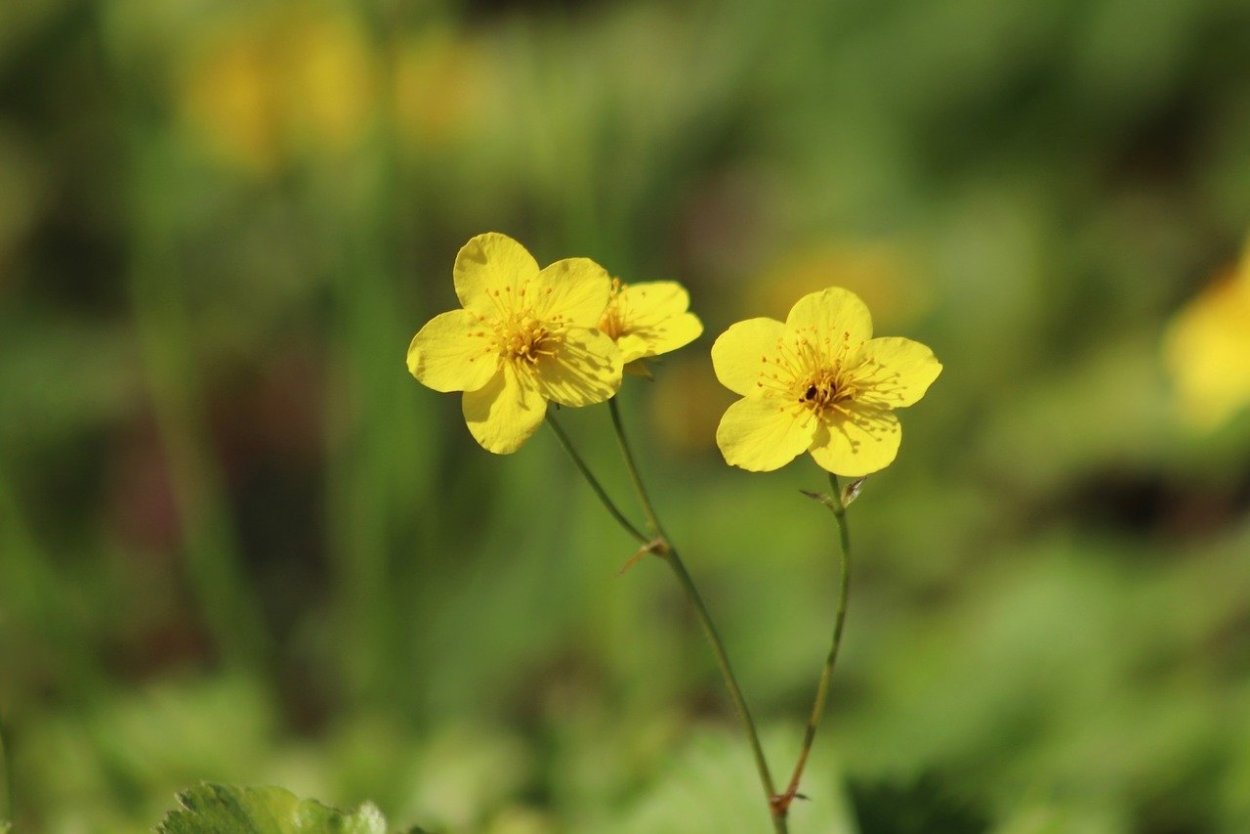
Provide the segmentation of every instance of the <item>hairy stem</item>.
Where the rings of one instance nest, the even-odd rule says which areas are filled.
[[[840,585],[831,646],[823,666],[811,712],[807,724],[802,747],[786,790],[778,800],[784,814],[797,794],[800,782],[812,748],[817,730],[824,712],[829,687],[842,639],[848,600],[850,561],[851,550],[846,511],[837,477],[831,474],[829,478],[831,487],[831,499],[823,502],[833,512],[839,529],[840,539]]]
[[[779,806],[774,782],[759,737],[757,729],[719,633],[693,579],[686,568],[678,552],[668,539],[642,480],[626,435],[616,399],[612,398],[609,402],[614,428],[622,456],[652,532],[656,535],[658,546],[652,550],[667,562],[674,573],[697,617],[703,632],[711,648],[736,712],[747,736],[768,806],[775,834],[788,834],[784,807]]]
[[[628,520],[608,495],[575,448],[567,434],[557,420],[553,411],[548,411],[547,422],[557,437],[561,445],[568,454],[579,471],[606,509],[623,529],[642,544],[646,544],[651,540]]]

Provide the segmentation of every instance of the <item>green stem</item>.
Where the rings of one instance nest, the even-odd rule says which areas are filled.
[[[570,439],[555,417],[554,411],[549,411],[546,421],[556,435],[560,443],[604,506],[613,517],[628,533],[642,544],[648,544],[651,540],[626,518],[606,492],[572,444]]]
[[[13,777],[8,755],[8,749],[5,743],[3,721],[0,719],[0,792],[2,792],[0,807],[0,827],[5,822],[12,822],[14,818],[14,802]]]
[[[667,538],[641,479],[638,468],[626,436],[616,397],[612,397],[608,402],[616,436],[619,448],[625,461],[630,479],[642,505],[643,511],[652,533],[657,536]]]
[[[851,548],[845,507],[836,475],[830,474],[831,499],[825,503],[834,514],[839,529],[841,549],[840,572],[840,586],[831,646],[820,677],[811,713],[809,717],[801,750],[787,788],[780,801],[784,811],[797,794],[800,781],[813,745],[818,726],[823,715],[830,682],[842,640],[849,590]]]
[[[747,735],[773,823],[776,834],[786,834],[787,827],[784,813],[777,813],[775,785],[751,714],[735,675],[725,648],[708,610],[692,578],[686,569],[676,550],[670,546],[664,557],[677,577],[689,602],[695,611],[705,636],[710,645],[739,719]]]
[[[650,525],[657,536],[659,546],[653,552],[665,559],[674,573],[697,617],[706,638],[709,643],[737,714],[749,741],[774,828],[775,834],[788,834],[784,808],[779,805],[774,782],[759,737],[757,729],[719,633],[697,587],[675,548],[667,538],[643,483],[624,429],[616,399],[608,400],[616,436],[631,479]]]

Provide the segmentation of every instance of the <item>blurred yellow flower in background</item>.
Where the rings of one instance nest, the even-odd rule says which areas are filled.
[[[894,461],[902,433],[893,409],[917,403],[942,369],[929,347],[905,338],[873,338],[870,312],[857,295],[838,287],[803,296],[792,308],[785,323],[767,318],[755,318],[733,324],[711,347],[715,371],[721,383],[744,398],[730,405],[719,425],[716,439],[727,463],[752,471],[777,470],[806,449],[822,469],[853,478],[880,470]]]
[[[692,342],[702,333],[702,324],[696,316],[688,311],[690,295],[679,283],[668,281],[626,284],[613,277],[609,302],[599,322],[599,329],[615,341],[629,370],[642,374],[647,373],[642,360],[675,350]]]
[[[262,9],[231,19],[192,50],[183,74],[180,103],[186,123],[225,159],[255,171],[268,172],[296,150],[342,151],[355,146],[367,130],[376,92],[376,70],[368,41],[358,24],[347,15],[302,5]]]
[[[1166,333],[1164,343],[1164,361],[1175,386],[1181,418],[1194,428],[1205,431],[1213,430],[1231,419],[1238,411],[1250,404],[1250,248],[1248,248],[1236,270],[1208,287],[1175,315]]]
[[[587,258],[560,259],[540,270],[532,255],[516,241],[498,232],[473,237],[458,253],[453,270],[456,293],[464,308],[437,315],[414,336],[408,349],[407,364],[411,374],[426,386],[442,392],[464,391],[463,412],[470,432],[486,450],[499,454],[514,453],[544,420],[547,401],[577,407],[605,401],[619,390],[622,372],[621,351],[597,326],[610,297],[611,283],[606,270]]]
[[[854,239],[819,240],[788,253],[769,266],[761,279],[750,284],[745,309],[769,315],[783,315],[789,308],[793,299],[823,289],[829,285],[829,275],[837,276],[838,285],[858,295],[872,311],[877,324],[888,326],[906,326],[914,322],[932,303],[932,291],[917,276],[921,274],[919,266],[912,264],[906,247],[891,241]]]
[[[405,41],[396,54],[393,85],[395,118],[399,133],[417,147],[439,146],[467,132],[484,105],[492,74],[489,49],[449,28],[434,26]]]

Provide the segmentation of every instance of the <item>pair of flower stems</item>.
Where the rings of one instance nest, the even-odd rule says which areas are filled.
[[[786,788],[778,793],[761,744],[758,732],[718,631],[692,577],[665,531],[643,482],[624,428],[617,400],[614,396],[608,402],[618,446],[645,517],[647,533],[635,526],[611,499],[575,448],[553,412],[548,415],[548,422],[559,441],[600,501],[619,525],[641,545],[638,552],[626,563],[626,567],[649,554],[661,557],[673,571],[696,615],[712,650],[737,714],[749,741],[775,834],[788,834],[787,819],[791,802],[799,795],[798,788],[811,751],[824,708],[843,633],[849,588],[850,543],[846,512],[846,503],[836,475],[829,473],[831,491],[828,495],[804,492],[827,507],[836,518],[840,540],[840,583],[831,645],[823,667],[799,755]]]

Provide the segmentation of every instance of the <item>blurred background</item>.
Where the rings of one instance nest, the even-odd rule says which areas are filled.
[[[497,834],[767,831],[767,813],[716,669],[675,583],[658,561],[616,573],[633,550],[545,431],[509,458],[483,453],[464,428],[457,398],[423,389],[404,371],[405,346],[426,319],[455,305],[450,266],[461,243],[487,229],[516,236],[543,262],[583,254],[627,280],[682,280],[707,332],[620,394],[646,479],[721,628],[780,774],[792,764],[831,627],[837,579],[833,519],[797,491],[825,486],[809,459],[764,476],[728,469],[713,444],[716,421],[733,396],[714,381],[707,347],[735,319],[783,315],[802,293],[836,283],[863,295],[879,332],[924,340],[946,366],[928,397],[906,413],[900,458],[868,483],[850,515],[856,551],[847,638],[793,832],[1173,833],[1250,831],[1250,273],[1233,276],[1250,222],[1250,2],[1246,0],[841,0],[837,2],[272,2],[25,0],[0,4],[0,710],[8,797],[18,832],[149,831],[183,789],[202,780],[277,785],[345,807],[372,798],[395,826]],[[565,412],[565,423],[610,490],[633,509],[604,408]]]

